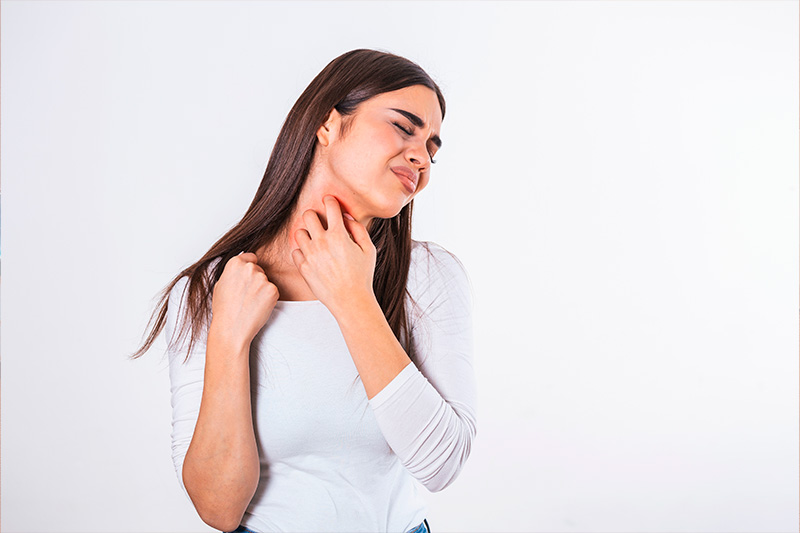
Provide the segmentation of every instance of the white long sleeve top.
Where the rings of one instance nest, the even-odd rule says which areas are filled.
[[[419,483],[431,491],[440,491],[455,479],[469,455],[476,432],[476,393],[472,347],[472,297],[467,274],[457,258],[435,243],[413,242],[408,284],[407,310],[412,328],[414,363],[409,364],[383,389],[369,401],[335,318],[320,301],[278,301],[267,323],[252,342],[250,351],[252,411],[261,469],[259,484],[241,522],[254,531],[330,532],[383,531],[406,532],[426,517],[426,505],[419,492]],[[168,350],[172,401],[172,455],[179,482],[185,493],[182,475],[183,462],[193,434],[202,397],[206,344],[202,335],[185,363],[186,344],[171,343]],[[166,327],[167,340],[176,332],[180,305],[188,278],[183,277],[170,294]]]

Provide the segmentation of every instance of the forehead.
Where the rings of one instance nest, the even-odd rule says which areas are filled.
[[[410,112],[422,118],[426,125],[431,127],[434,132],[438,132],[441,126],[442,118],[439,102],[435,92],[427,87],[418,85],[380,94],[366,101],[364,105],[376,110],[400,109]]]

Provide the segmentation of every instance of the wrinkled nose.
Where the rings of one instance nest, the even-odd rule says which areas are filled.
[[[417,172],[426,170],[430,164],[430,157],[425,146],[419,143],[415,143],[407,152],[407,159],[414,167]]]

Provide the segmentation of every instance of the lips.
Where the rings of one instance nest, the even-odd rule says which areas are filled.
[[[412,171],[406,167],[402,166],[395,166],[390,168],[391,171],[397,175],[400,180],[409,192],[412,193],[416,191],[418,176]]]

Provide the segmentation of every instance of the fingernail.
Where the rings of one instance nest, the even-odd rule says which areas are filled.
[[[348,219],[354,221],[355,219],[348,213],[344,213],[343,216]]]

